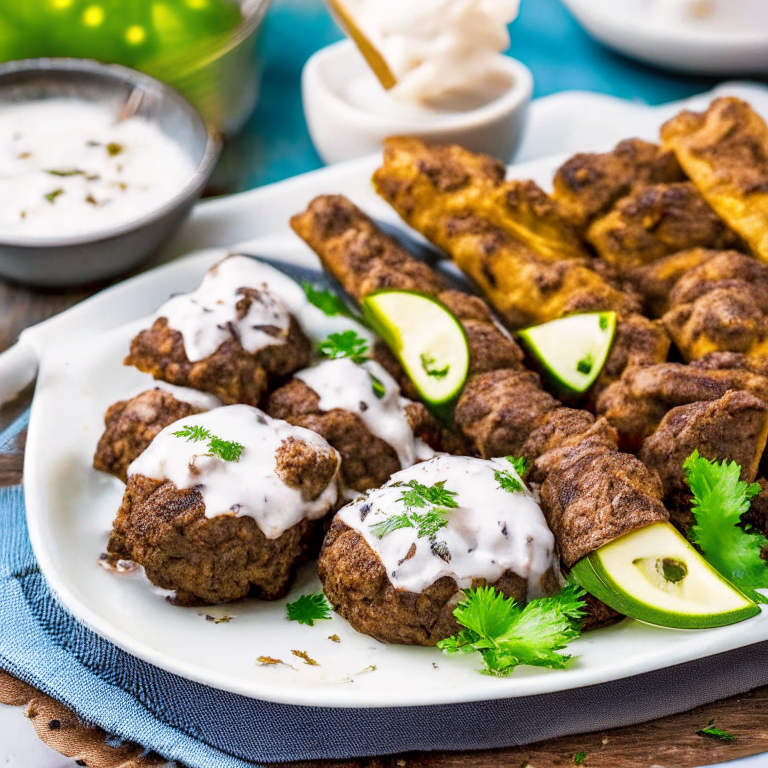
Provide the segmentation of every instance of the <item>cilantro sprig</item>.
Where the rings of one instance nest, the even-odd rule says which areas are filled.
[[[226,441],[214,435],[207,429],[198,425],[185,425],[182,429],[172,433],[175,436],[194,443],[208,441],[207,447],[210,455],[218,457],[227,462],[239,462],[242,456],[244,450],[244,446],[238,442],[230,441]]]
[[[301,595],[295,602],[286,604],[287,616],[288,620],[293,621],[310,626],[314,626],[315,621],[330,619],[332,607],[326,597],[323,593]]]
[[[523,493],[526,489],[520,480],[507,471],[497,470],[494,474],[495,480],[498,482],[501,489],[511,493]],[[506,459],[513,467],[520,478],[524,477],[527,470],[527,459],[524,457],[507,456]]]
[[[556,596],[532,600],[524,607],[489,586],[464,591],[465,596],[454,611],[454,616],[464,628],[456,636],[440,641],[437,646],[447,654],[462,654],[479,653],[485,666],[482,672],[490,676],[507,677],[519,664],[558,669],[566,668],[572,656],[560,653],[573,640],[579,636],[581,620],[585,612],[584,590],[570,583]]]
[[[308,301],[323,312],[327,317],[343,316],[354,320],[362,324],[365,324],[363,319],[355,315],[338,295],[327,289],[317,289],[309,281],[303,281],[301,284]]]
[[[458,493],[445,489],[445,481],[440,481],[431,486],[426,486],[419,483],[414,479],[405,484],[408,490],[403,491],[401,496],[397,501],[403,503],[408,509],[417,508],[425,508],[427,504],[449,508],[457,508],[459,503],[454,500]]]
[[[320,353],[325,357],[332,359],[348,358],[358,364],[366,361],[368,357],[369,346],[368,341],[353,330],[349,330],[341,333],[333,333],[329,335],[327,339],[321,342],[318,347]]]
[[[690,537],[713,567],[753,599],[765,603],[768,599],[756,592],[755,589],[768,587],[768,566],[761,556],[761,552],[768,544],[768,539],[760,533],[748,528],[740,527],[741,518],[749,509],[752,498],[760,492],[760,486],[757,482],[750,485],[740,480],[741,467],[734,462],[708,461],[695,450],[683,465],[687,481],[694,496],[692,512],[696,522],[691,530]]]

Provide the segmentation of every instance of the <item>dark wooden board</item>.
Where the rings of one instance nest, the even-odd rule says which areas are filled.
[[[768,686],[682,714],[631,727],[579,736],[566,737],[521,748],[469,753],[439,753],[366,759],[334,763],[340,768],[509,768],[557,768],[576,765],[576,755],[587,753],[582,764],[591,768],[694,768],[768,751]],[[41,292],[0,282],[0,351],[10,345],[24,328],[66,309],[91,294],[96,289],[71,292]],[[39,735],[70,756],[77,757],[88,744],[88,765],[97,768],[117,765],[111,748],[95,749],[94,744],[104,742],[97,730],[85,729],[70,715],[73,727],[70,741],[50,738],[51,728],[35,726]],[[0,456],[0,487],[21,483],[24,437],[20,435],[11,448]],[[20,703],[13,696],[21,695],[25,703],[32,701],[44,702],[47,698],[23,685],[4,684],[0,672],[0,703]],[[0,431],[14,420],[31,403],[32,387],[28,389],[15,400],[0,409]],[[697,734],[713,718],[717,726],[733,733],[736,741],[726,742]],[[121,768],[138,768],[150,763],[123,757]],[[320,768],[321,763],[314,763],[311,768]]]

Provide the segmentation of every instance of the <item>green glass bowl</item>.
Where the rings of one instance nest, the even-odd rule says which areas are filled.
[[[262,71],[260,36],[270,0],[242,0],[243,20],[225,42],[205,51],[196,49],[194,61],[190,61],[189,52],[181,51],[176,57],[168,58],[142,68],[148,74],[177,88],[200,112],[210,125],[226,135],[231,135],[239,130],[253,111],[258,101]]]

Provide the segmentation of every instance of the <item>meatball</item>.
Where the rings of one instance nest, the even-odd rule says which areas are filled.
[[[539,595],[556,589],[553,567],[554,540],[540,509],[506,461],[442,455],[395,474],[387,485],[344,507],[334,519],[321,551],[318,569],[325,593],[335,610],[358,631],[384,642],[431,646],[457,633],[460,627],[452,614],[465,588],[491,585],[510,598],[524,603],[530,591]],[[508,489],[501,488],[497,475],[508,473]]]
[[[249,406],[231,406],[188,417],[163,430],[130,469],[126,490],[107,546],[111,558],[131,560],[143,566],[152,584],[175,592],[174,603],[184,605],[227,603],[250,595],[263,599],[276,599],[288,593],[297,567],[318,553],[327,516],[337,507],[340,457],[319,435],[270,418]],[[220,449],[223,442],[240,448],[228,453]]]
[[[148,446],[159,432],[171,424],[187,416],[203,412],[220,404],[215,398],[210,397],[205,408],[199,393],[191,393],[194,397],[188,402],[178,399],[170,392],[157,388],[140,394],[128,400],[118,402],[109,407],[105,416],[105,430],[99,441],[93,463],[95,469],[111,474],[126,483],[128,467]]]
[[[151,327],[140,332],[132,341],[130,351],[124,362],[152,375],[156,379],[210,393],[226,404],[242,403],[257,406],[270,388],[310,362],[312,348],[311,343],[279,297],[270,290],[266,280],[270,275],[262,264],[243,256],[231,256],[211,269],[196,292],[175,297],[161,307]]]

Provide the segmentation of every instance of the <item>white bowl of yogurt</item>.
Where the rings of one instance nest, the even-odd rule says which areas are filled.
[[[310,58],[304,68],[302,83],[304,110],[310,134],[316,149],[324,162],[330,164],[379,152],[385,139],[397,135],[414,136],[433,143],[456,143],[473,151],[487,153],[506,161],[511,160],[519,143],[533,90],[533,75],[523,63],[501,53],[489,56],[486,70],[470,89],[449,91],[434,98],[400,98],[385,90],[352,41],[343,41],[322,49]]]
[[[221,143],[190,104],[173,89],[147,76],[123,67],[73,59],[16,61],[0,66],[0,274],[12,280],[46,286],[65,286],[100,281],[134,269],[156,252],[175,232],[202,193],[220,153]]]

